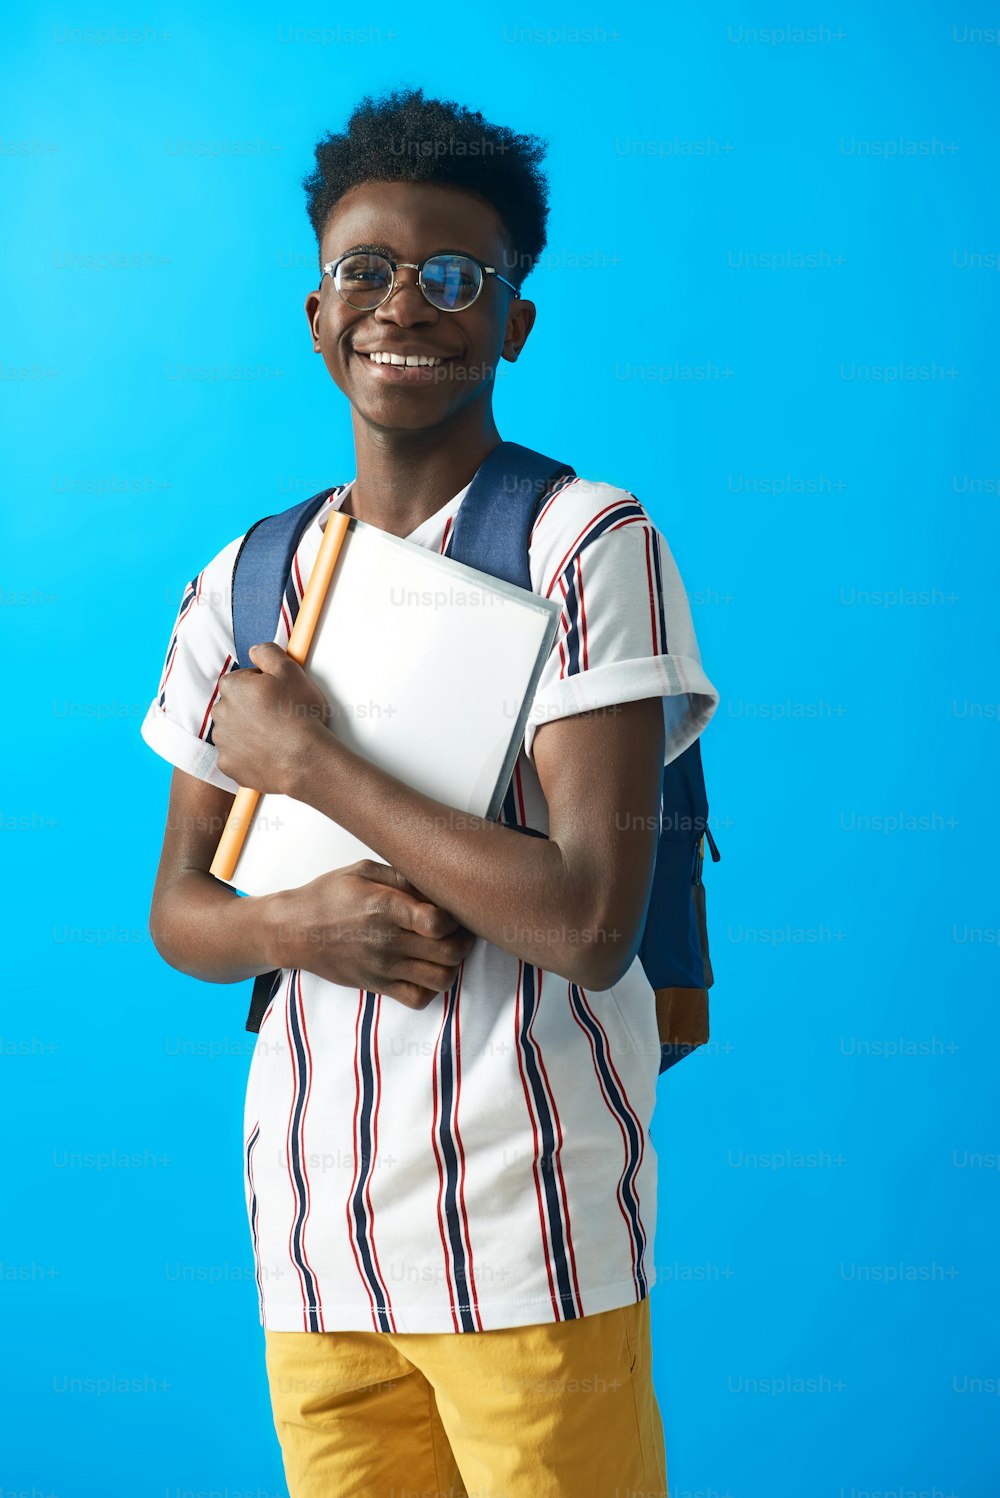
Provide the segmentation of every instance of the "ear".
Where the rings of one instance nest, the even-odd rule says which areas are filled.
[[[320,305],[320,294],[318,290],[314,290],[307,295],[304,305],[305,311],[310,328],[314,352],[321,352],[316,329]]]
[[[509,362],[515,362],[527,339],[535,320],[537,308],[535,304],[528,300],[512,298],[508,309],[502,357]]]

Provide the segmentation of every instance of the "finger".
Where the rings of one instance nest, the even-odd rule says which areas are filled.
[[[285,667],[292,663],[284,650],[274,642],[262,642],[251,647],[248,653],[255,665],[265,673],[271,675],[279,675]]]
[[[412,897],[414,901],[432,910],[441,909],[425,898],[400,871],[391,865],[378,863],[373,860],[363,860],[354,866],[354,871],[361,877]]]
[[[390,982],[385,984],[380,991],[384,996],[392,999],[411,1009],[420,1010],[427,1008],[435,999],[439,990],[432,991],[428,988],[422,987],[407,983]]]
[[[387,893],[387,911],[389,919],[402,930],[413,932],[425,938],[440,939],[451,935],[457,930],[458,923],[450,913],[430,902],[411,896],[401,889]]]
[[[400,872],[397,870],[393,870],[396,876],[397,886],[400,890],[421,902],[428,905],[433,905],[434,902],[428,900],[425,895]]]
[[[219,684],[219,701],[225,695],[231,695],[244,691],[251,678],[258,679],[262,674],[258,668],[238,668],[226,673]]]
[[[467,957],[475,941],[452,934],[441,938],[430,938],[408,930],[398,929],[394,939],[388,949],[385,960],[391,963],[404,960],[430,963],[439,967],[457,968]]]
[[[409,983],[436,994],[449,990],[456,980],[458,969],[454,966],[447,966],[422,962],[404,961],[394,966],[390,977],[377,980],[383,985],[379,990],[384,993],[394,984]]]
[[[394,888],[403,889],[415,894],[419,894],[402,873],[393,866],[365,858],[354,865],[353,870],[360,877]]]
[[[387,900],[387,915],[399,927],[430,938],[439,938],[451,935],[461,928],[453,916],[418,893],[411,895],[407,891],[414,888],[401,872],[390,865],[380,865],[371,860],[364,860],[354,867],[358,876],[383,885],[391,892]]]

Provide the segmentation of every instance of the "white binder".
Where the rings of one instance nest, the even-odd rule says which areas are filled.
[[[351,517],[303,668],[323,689],[331,706],[330,727],[339,739],[359,755],[430,797],[460,811],[495,820],[513,774],[538,680],[556,633],[561,605]],[[322,874],[364,858],[390,861],[315,809],[286,795],[264,794],[260,799],[229,884],[246,895],[261,895],[301,885]]]

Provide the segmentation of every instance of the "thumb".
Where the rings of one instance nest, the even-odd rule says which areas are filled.
[[[279,674],[289,659],[285,651],[274,642],[267,642],[253,645],[248,653],[255,666],[266,674],[275,675]]]

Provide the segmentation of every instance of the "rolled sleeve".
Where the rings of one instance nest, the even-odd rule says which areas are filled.
[[[230,543],[185,586],[166,651],[157,694],[150,703],[139,729],[144,742],[156,753],[172,765],[201,780],[235,794],[240,787],[217,768],[217,751],[212,739],[212,712],[223,678],[237,667],[231,615],[232,569],[242,536]]]
[[[703,669],[685,589],[668,544],[631,495],[623,493],[622,521],[580,546],[545,590],[563,604],[557,633],[532,702],[525,733],[525,753],[531,759],[535,732],[547,721],[649,697],[663,698],[666,764],[681,754],[696,740],[714,715],[720,696]]]

